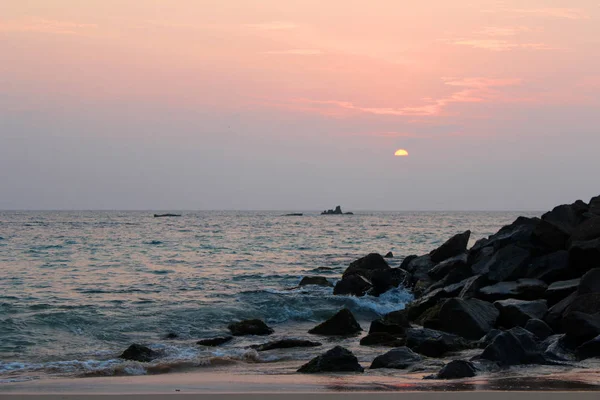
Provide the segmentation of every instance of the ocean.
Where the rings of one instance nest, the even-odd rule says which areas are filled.
[[[153,218],[154,212],[80,211],[40,212],[0,211],[0,382],[17,381],[51,377],[133,375],[188,370],[213,365],[241,365],[246,369],[258,369],[263,373],[289,372],[311,357],[324,351],[328,345],[341,344],[353,351],[360,359],[369,360],[383,351],[359,345],[357,338],[325,339],[307,334],[307,330],[347,306],[367,331],[371,320],[385,313],[400,309],[413,297],[401,287],[378,297],[333,296],[331,288],[312,286],[297,288],[302,277],[320,275],[335,283],[350,262],[371,252],[394,253],[389,265],[398,266],[406,255],[427,253],[455,234],[468,229],[472,231],[471,242],[494,233],[520,215],[538,216],[542,213],[498,212],[358,212],[354,215],[321,216],[316,212],[307,212],[302,216],[284,216],[285,212],[186,211],[179,218]],[[276,330],[271,337],[240,337],[219,348],[207,348],[196,345],[198,339],[227,334],[229,322],[260,317]],[[323,347],[256,353],[249,345],[284,337],[292,337],[322,341]],[[141,343],[161,352],[161,358],[151,363],[124,361],[116,357],[132,343]],[[165,338],[170,333],[178,335],[174,340]]]

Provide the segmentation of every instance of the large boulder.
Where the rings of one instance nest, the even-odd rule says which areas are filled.
[[[308,333],[313,334],[332,336],[344,336],[357,334],[362,331],[362,329],[349,309],[344,308],[329,319],[308,331]]]
[[[558,227],[547,221],[543,220],[538,224],[536,226],[532,234],[532,243],[539,246],[547,251],[565,250],[569,235]]]
[[[340,346],[333,347],[334,348],[319,356],[314,358],[304,365],[299,368],[297,372],[304,373],[337,372],[364,372],[364,368],[358,363],[358,359],[348,350]]]
[[[305,276],[307,277],[303,277],[299,284],[300,287],[309,285],[313,285],[329,287],[333,287],[333,284],[324,277],[320,276]]]
[[[397,310],[399,311],[394,311],[385,315],[381,318],[372,321],[369,331],[370,334],[375,333],[388,333],[394,335],[403,335],[406,329],[411,327],[409,322],[406,310]]]
[[[600,334],[600,314],[588,314],[576,311],[567,314],[562,321],[562,327],[568,338],[573,340],[579,344],[592,339]]]
[[[600,358],[600,336],[598,336],[584,343],[576,349],[575,356],[580,360],[584,360],[590,358]]]
[[[414,351],[429,357],[440,357],[448,352],[453,352],[463,350],[469,347],[467,341],[459,336],[431,329],[423,328],[416,329],[412,328],[406,330],[406,345]]]
[[[233,340],[233,336],[222,336],[224,337],[219,337],[203,339],[199,340],[196,344],[209,347],[215,347]]]
[[[482,275],[476,275],[466,280],[464,285],[459,294],[458,297],[465,299],[476,297],[478,294],[480,289],[486,286],[490,283],[486,276]]]
[[[457,298],[451,298],[442,304],[438,317],[440,330],[452,333],[468,339],[477,340],[489,332],[494,326],[499,315],[498,310],[490,303],[476,299],[465,300]]]
[[[540,319],[544,318],[548,310],[547,303],[545,300],[526,301],[524,300],[508,299],[506,300],[496,301],[494,305],[500,313],[498,320],[498,325],[507,328],[511,328],[517,326],[524,327],[530,319]]]
[[[388,368],[397,369],[405,369],[421,361],[424,358],[407,347],[398,347],[382,355],[376,357],[371,364],[370,369]]]
[[[372,287],[372,283],[362,276],[358,275],[351,275],[346,277],[345,277],[338,281],[335,286],[333,292],[334,295],[353,295],[359,297],[364,296]]]
[[[557,330],[560,328],[560,322],[565,314],[567,310],[573,303],[577,297],[577,293],[575,292],[573,293],[557,303],[550,308],[544,320],[552,329]]]
[[[440,280],[450,273],[452,271],[456,269],[468,269],[467,258],[467,253],[463,253],[447,259],[439,263],[434,267],[428,271],[428,275],[434,280]],[[470,269],[467,271],[470,272]]]
[[[370,333],[364,337],[360,341],[360,345],[367,346],[376,346],[395,347],[399,347],[405,345],[405,340],[394,335],[386,332],[376,332],[374,333]]]
[[[399,268],[390,268],[376,271],[372,274],[371,279],[372,289],[368,293],[369,295],[378,296],[386,292],[391,289],[395,288],[399,286],[406,280],[407,272]]]
[[[540,221],[538,218],[519,217],[511,224],[503,227],[495,234],[485,239],[481,239],[477,241],[470,251],[474,256],[484,248],[487,247],[492,247],[496,251],[504,247],[509,244],[522,244],[526,246],[530,245],[532,241],[532,235],[535,228]]]
[[[159,353],[145,346],[137,344],[132,344],[118,357],[122,359],[135,361],[142,362],[149,362],[159,357]]]
[[[548,302],[549,305],[553,305],[559,302],[575,292],[578,288],[581,280],[581,278],[574,279],[565,281],[558,281],[553,283],[549,285],[544,295],[544,297]]]
[[[592,198],[589,203],[589,213],[600,216],[600,196],[595,196],[597,197]]]
[[[571,236],[571,241],[583,241],[592,240],[600,237],[600,216],[595,215],[590,218],[586,219],[580,224],[575,228]]]
[[[579,295],[576,291],[576,296],[566,309],[564,315],[574,311],[582,312],[592,314],[600,313],[600,293],[592,293],[583,295]]]
[[[452,379],[458,379],[476,376],[477,371],[473,363],[469,361],[461,360],[453,360],[442,368],[435,377],[437,379],[451,380]]]
[[[372,274],[376,271],[383,270],[391,268],[390,267],[383,257],[377,253],[371,253],[366,256],[359,259],[351,263],[348,268],[344,272],[342,277],[344,278],[348,277],[352,275],[359,275],[369,280],[371,279]]]
[[[443,288],[439,288],[410,303],[406,308],[406,312],[409,320],[414,320],[418,318],[421,314],[430,308],[434,306],[442,299],[447,298],[447,292],[445,292]]]
[[[572,242],[569,248],[569,267],[578,273],[579,277],[589,270],[600,266],[600,238],[584,241],[576,241]]]
[[[578,288],[578,294],[583,295],[596,293],[600,293],[600,268],[596,268],[587,272],[581,279]]]
[[[274,330],[268,326],[262,321],[257,319],[253,319],[251,320],[246,320],[230,324],[228,328],[231,332],[233,336],[258,335],[268,335],[273,334]]]
[[[431,260],[431,255],[427,255],[411,258],[409,262],[407,262],[405,266],[403,261],[403,264],[400,268],[404,269],[411,274],[411,279],[413,284],[422,279],[426,280],[430,279],[428,272],[437,264]]]
[[[528,264],[531,257],[530,251],[512,244],[503,248],[495,253],[486,264],[479,269],[478,273],[486,275],[491,282],[499,282],[508,280],[522,278],[525,274],[525,268]]]
[[[434,250],[430,253],[431,259],[434,263],[438,263],[449,258],[463,253],[466,251],[471,232],[468,230],[460,234],[455,235],[443,244],[438,248]]]
[[[567,339],[566,335],[562,334],[550,336],[541,343],[540,347],[543,351],[544,357],[549,360],[560,361],[575,361],[574,351],[576,347],[576,343],[571,340]]]
[[[506,282],[501,282],[494,285],[484,287],[479,290],[478,297],[484,300],[494,302],[492,301],[503,300],[511,298],[525,300],[532,300],[542,298],[548,286],[542,281],[534,279],[520,279],[516,281]]]
[[[534,334],[539,340],[544,340],[553,334],[552,330],[544,321],[540,319],[533,318],[529,320],[525,325],[525,329],[530,332]]]
[[[539,347],[533,334],[521,328],[515,328],[498,334],[485,349],[480,358],[491,361],[495,361],[502,366],[506,366],[524,364],[540,363],[544,361]]]
[[[589,208],[587,204],[580,200],[579,200],[574,203],[569,205],[566,204],[555,207],[553,210],[542,215],[542,220],[546,221],[556,226],[566,233],[571,235],[575,229],[583,220],[583,215],[587,212]]]
[[[283,340],[274,341],[258,345],[256,345],[250,347],[260,352],[265,351],[276,349],[282,349],[302,347],[315,347],[323,345],[318,342],[314,342],[306,340],[294,339],[281,339]]]
[[[541,280],[547,283],[575,278],[577,274],[573,270],[569,268],[569,253],[565,250],[561,250],[532,259],[526,270],[525,277],[528,278]]]

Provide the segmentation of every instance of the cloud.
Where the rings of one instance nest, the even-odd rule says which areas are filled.
[[[492,39],[459,39],[450,41],[451,44],[463,46],[468,46],[477,49],[479,49],[500,52],[505,51],[509,51],[517,49],[544,50],[556,50],[556,48],[543,43],[517,43],[506,40]]]
[[[515,36],[520,33],[531,32],[535,30],[526,26],[508,26],[502,27],[492,26],[488,26],[483,28],[476,33],[480,35],[496,37],[506,37]]]
[[[564,19],[576,20],[589,19],[589,17],[583,10],[576,8],[557,8],[548,7],[546,8],[533,8],[529,9],[523,8],[507,8],[496,10],[486,10],[486,12],[511,13],[520,16],[527,16],[546,17]]]
[[[8,21],[0,21],[0,32],[18,32],[25,33],[29,32],[44,33],[68,35],[74,35],[81,34],[93,29],[98,29],[98,24],[79,23],[68,21],[53,20],[37,17],[25,18],[27,19]]]
[[[279,21],[275,21],[271,22],[262,23],[254,24],[245,24],[246,27],[261,30],[289,30],[297,28],[299,26],[296,24],[291,22]]]
[[[321,50],[317,49],[289,49],[287,50],[266,51],[261,53],[262,54],[275,55],[319,55],[324,53]]]

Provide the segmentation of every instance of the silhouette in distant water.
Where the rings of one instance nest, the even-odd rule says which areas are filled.
[[[303,216],[303,213],[288,213],[290,214],[286,214],[283,216]]]
[[[169,213],[165,214],[154,214],[155,219],[156,218],[165,217],[181,217],[181,214],[172,214]]]
[[[322,212],[321,215],[343,215],[341,214],[350,215],[354,215],[352,214],[354,213],[350,212],[343,213],[341,207],[342,206],[336,206],[335,210],[330,209]]]

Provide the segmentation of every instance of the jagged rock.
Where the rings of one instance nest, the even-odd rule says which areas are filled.
[[[546,291],[544,296],[547,300],[549,305],[553,305],[559,302],[567,297],[573,293],[578,289],[581,278],[571,279],[573,280],[555,282],[549,285]]]
[[[360,341],[360,345],[369,346],[374,346],[376,345],[390,347],[399,347],[405,345],[405,340],[397,337],[389,333],[385,332],[376,332],[374,333],[370,333],[364,337]]]
[[[416,255],[410,255],[406,257],[405,257],[402,262],[400,266],[401,269],[408,270],[408,267],[411,262],[419,256]]]
[[[559,335],[553,335],[549,337],[543,341],[540,347],[544,349],[544,357],[550,360],[561,361],[574,361],[575,357],[573,353],[575,345],[572,341],[568,340],[564,334]]]
[[[582,343],[600,335],[600,314],[588,314],[581,312],[575,311],[567,314],[562,321],[562,327],[568,338],[575,340],[578,343]]]
[[[532,234],[532,243],[539,245],[547,250],[554,251],[565,250],[569,235],[558,227],[548,221],[542,220],[535,227]]]
[[[480,348],[484,348],[488,346],[498,334],[504,332],[498,329],[492,329],[483,337],[477,342],[477,346]]]
[[[583,214],[589,210],[588,206],[583,201],[579,200],[574,203],[569,205],[561,205],[556,207],[551,211],[546,213],[542,216],[542,220],[546,221],[558,227],[570,236],[575,229],[583,220]]]
[[[549,309],[547,314],[544,320],[549,326],[555,330],[560,327],[560,322],[563,316],[570,305],[574,302],[577,297],[577,293],[575,292],[554,305]]]
[[[250,347],[260,352],[265,351],[276,349],[282,349],[302,347],[315,347],[323,345],[318,342],[314,342],[306,340],[292,339],[284,339],[276,341],[270,342],[259,345],[254,345]]]
[[[596,293],[600,293],[600,268],[594,268],[596,269],[589,270],[581,279],[580,283],[578,287],[578,294],[583,295]]]
[[[545,300],[526,301],[524,300],[508,299],[507,300],[495,301],[494,305],[500,313],[498,320],[498,324],[506,328],[511,328],[517,326],[524,327],[530,319],[542,319],[546,314],[548,310],[547,303]]]
[[[585,220],[575,228],[571,236],[571,241],[575,242],[578,241],[583,241],[592,240],[600,237],[600,216],[593,216]]]
[[[410,273],[415,281],[422,279],[429,279],[428,273],[436,264],[431,260],[431,256],[429,254],[427,255],[412,258],[405,267],[406,268],[400,267],[406,270]]]
[[[512,279],[517,279],[523,277],[525,272],[525,268],[528,264],[532,254],[527,250],[515,245],[510,244],[496,252],[487,263],[480,269],[479,273],[486,275],[489,280],[493,282],[499,282]]]
[[[473,363],[469,361],[461,360],[453,360],[442,368],[435,377],[437,379],[446,379],[444,380],[458,379],[476,376],[476,369]]]
[[[578,276],[580,276],[592,268],[597,268],[600,264],[600,238],[586,241],[576,241],[571,244],[569,248],[569,267],[578,272]]]
[[[351,275],[341,279],[337,282],[334,288],[333,295],[353,295],[359,297],[363,296],[372,288],[372,284],[365,278],[359,275]]]
[[[593,293],[582,295],[578,295],[578,292],[576,292],[577,296],[573,300],[568,306],[565,311],[563,315],[567,314],[574,311],[583,312],[587,313],[592,314],[600,313],[600,293]]]
[[[437,330],[442,330],[440,324],[439,318],[441,309],[443,305],[448,299],[442,299],[435,305],[424,312],[417,318],[415,322],[419,325],[421,325],[426,328]]]
[[[539,363],[543,362],[543,357],[532,333],[518,327],[501,333],[495,337],[489,345],[485,349],[480,358],[496,362],[502,366],[525,364]]]
[[[357,358],[348,350],[340,346],[337,346],[321,355],[312,359],[311,361],[299,368],[297,372],[304,373],[337,372],[364,372],[364,368],[359,364]]]
[[[533,318],[529,320],[525,325],[525,329],[530,332],[534,334],[539,340],[544,340],[553,334],[552,330],[544,321],[540,319]]]
[[[118,358],[141,362],[149,362],[159,357],[159,353],[145,346],[137,344],[131,344]]]
[[[234,338],[231,336],[226,336],[222,337],[218,337],[206,339],[199,340],[196,344],[206,346],[213,347],[218,346],[222,344],[226,343],[232,340]]]
[[[468,230],[460,234],[455,235],[443,244],[438,248],[434,250],[430,253],[431,259],[434,263],[437,263],[465,252],[466,251],[471,232]]]
[[[477,241],[470,251],[474,256],[484,248],[491,246],[496,251],[504,247],[509,244],[523,244],[527,246],[531,245],[533,231],[540,220],[536,218],[519,217],[511,224],[503,227],[495,234],[486,239],[482,239]]]
[[[438,316],[440,329],[447,332],[453,333],[468,339],[477,340],[489,332],[494,326],[499,315],[498,310],[490,303],[476,299],[465,300],[457,298],[451,298],[443,303]]]
[[[333,287],[333,284],[324,277],[318,276],[305,276],[307,277],[303,277],[299,284],[300,287],[309,285],[313,285],[329,287]]]
[[[478,297],[487,301],[494,301],[503,300],[511,298],[523,300],[532,300],[542,298],[548,286],[543,281],[532,279],[518,279],[520,280],[509,282],[501,282],[494,285],[483,287],[479,291]]]
[[[373,287],[367,294],[377,297],[391,289],[395,288],[399,286],[405,281],[407,272],[399,268],[389,268],[391,269],[379,270],[374,272],[371,277],[371,283]]]
[[[339,206],[336,206],[335,210],[331,209],[323,211],[321,214],[322,215],[340,215],[344,214],[342,211],[341,206],[337,205]]]
[[[589,213],[600,216],[600,196],[595,196],[597,197],[592,198],[589,203]]]
[[[339,336],[352,335],[361,332],[362,329],[349,309],[345,308],[337,313],[331,318],[308,331],[309,334],[328,335],[332,336],[339,335]]]
[[[467,299],[478,296],[479,290],[489,284],[489,280],[485,276],[481,275],[475,275],[465,281],[465,284],[461,290],[458,297],[465,299]]]
[[[435,280],[440,280],[450,273],[453,269],[468,269],[468,273],[470,270],[467,264],[467,253],[463,253],[447,259],[437,264],[437,265],[427,272],[430,277]]]
[[[420,355],[414,352],[410,349],[406,347],[398,347],[382,355],[376,357],[371,364],[370,369],[388,368],[397,369],[405,369],[419,362],[423,359]]]
[[[394,335],[403,335],[406,329],[411,327],[408,318],[406,310],[399,310],[387,314],[381,318],[376,320],[372,321],[369,331],[370,334],[375,333],[388,333]]]
[[[584,343],[576,349],[575,354],[578,360],[584,360],[590,358],[600,358],[600,336],[598,336]]]
[[[456,335],[451,334],[435,330],[424,328],[415,329],[411,328],[406,330],[406,345],[414,351],[429,357],[440,357],[447,352],[452,352],[462,350],[469,347],[468,343],[462,338]]]
[[[359,275],[369,280],[375,271],[384,270],[390,269],[390,267],[383,257],[377,253],[371,253],[366,256],[359,259],[351,263],[348,267],[343,274],[342,278],[346,278],[352,275]]]
[[[527,269],[525,276],[526,278],[537,279],[550,283],[558,281],[571,279],[576,277],[576,273],[569,268],[569,253],[565,250],[555,252],[532,259]]]
[[[386,254],[384,257],[385,258],[393,258],[394,256],[392,252],[391,251],[387,253]]]
[[[246,320],[230,324],[228,328],[231,332],[233,336],[256,335],[268,335],[273,334],[274,330],[266,325],[263,321],[256,319],[251,320]]]

